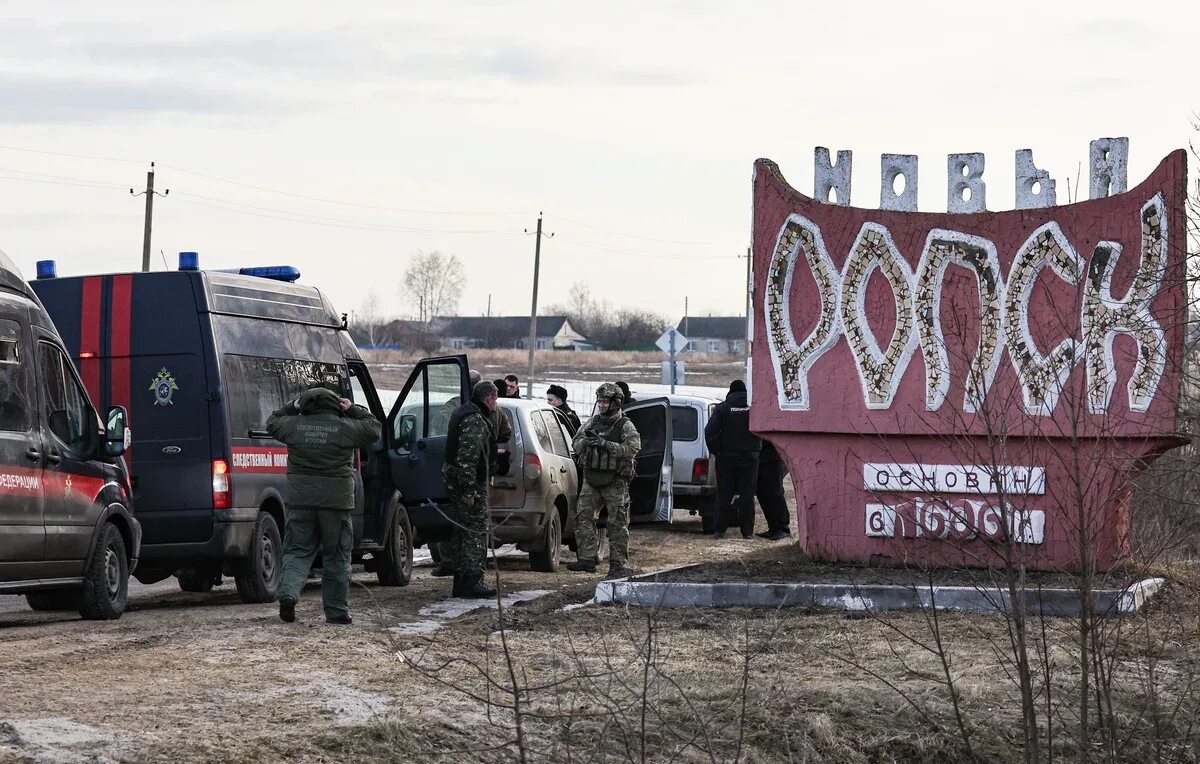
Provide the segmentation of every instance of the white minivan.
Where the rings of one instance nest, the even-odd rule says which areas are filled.
[[[718,400],[714,398],[692,395],[670,394],[665,396],[670,403],[672,419],[673,489],[675,510],[685,511],[690,515],[700,515],[704,532],[712,532],[716,497],[716,479],[714,466],[704,438],[704,429]]]

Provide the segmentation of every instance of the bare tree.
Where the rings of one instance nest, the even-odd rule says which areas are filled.
[[[417,320],[428,324],[435,316],[457,314],[459,301],[466,284],[466,275],[462,264],[457,256],[435,250],[430,252],[417,251],[405,273],[401,291],[415,307]]]
[[[370,347],[377,347],[391,343],[394,339],[388,329],[390,321],[384,314],[381,297],[372,289],[366,295],[356,315],[354,325],[351,329],[358,339],[365,342]]]

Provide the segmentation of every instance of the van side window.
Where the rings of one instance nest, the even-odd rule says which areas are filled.
[[[24,432],[29,430],[31,426],[30,412],[34,407],[30,405],[29,395],[28,368],[23,362],[20,339],[20,325],[13,320],[0,319],[0,430]]]
[[[298,359],[281,359],[229,354],[224,354],[223,360],[231,433],[232,437],[247,438],[250,430],[263,430],[267,419],[273,411],[288,401],[295,399],[305,390],[318,384],[346,397],[352,396],[348,371],[344,364],[328,363]]]
[[[71,372],[70,363],[60,349],[50,343],[39,343],[39,350],[43,380],[46,394],[45,414],[49,428],[54,435],[73,451],[86,454],[90,441],[88,425],[89,408],[85,394]]]
[[[671,406],[672,422],[672,441],[696,441],[699,436],[699,421],[698,412],[690,406]]]

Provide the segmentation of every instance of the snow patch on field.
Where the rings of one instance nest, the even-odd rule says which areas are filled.
[[[453,598],[425,605],[417,613],[420,620],[396,625],[389,629],[392,633],[407,636],[424,636],[435,632],[444,626],[447,622],[473,611],[487,608],[494,609],[498,607],[496,599],[485,599],[473,600]],[[501,601],[506,608],[521,602],[530,601],[552,593],[550,590],[526,590],[504,595]]]
[[[7,760],[9,754],[20,760],[26,759],[53,764],[100,763],[106,764],[117,761],[122,755],[123,744],[116,734],[78,723],[64,717],[49,717],[45,718],[0,721],[0,759]]]
[[[239,696],[252,695],[256,701],[301,698],[306,699],[329,715],[336,726],[359,726],[383,715],[390,708],[392,701],[388,696],[367,692],[345,685],[328,676],[315,678],[297,685],[276,687],[253,693],[234,693]]]

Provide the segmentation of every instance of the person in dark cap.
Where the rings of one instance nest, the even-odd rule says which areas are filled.
[[[717,486],[717,501],[714,534],[717,538],[723,538],[731,519],[735,518],[745,539],[753,536],[755,494],[759,456],[763,443],[749,428],[749,406],[746,386],[742,380],[734,380],[724,401],[716,406],[705,428],[705,441],[716,462]]]
[[[554,409],[555,413],[567,429],[571,438],[577,433],[581,425],[581,421],[577,414],[567,403],[568,391],[561,385],[552,384],[548,388],[546,395],[546,400]]]
[[[627,406],[635,402],[634,398],[631,394],[629,386],[625,381],[621,380],[615,383],[622,393],[624,400],[624,406]]]

